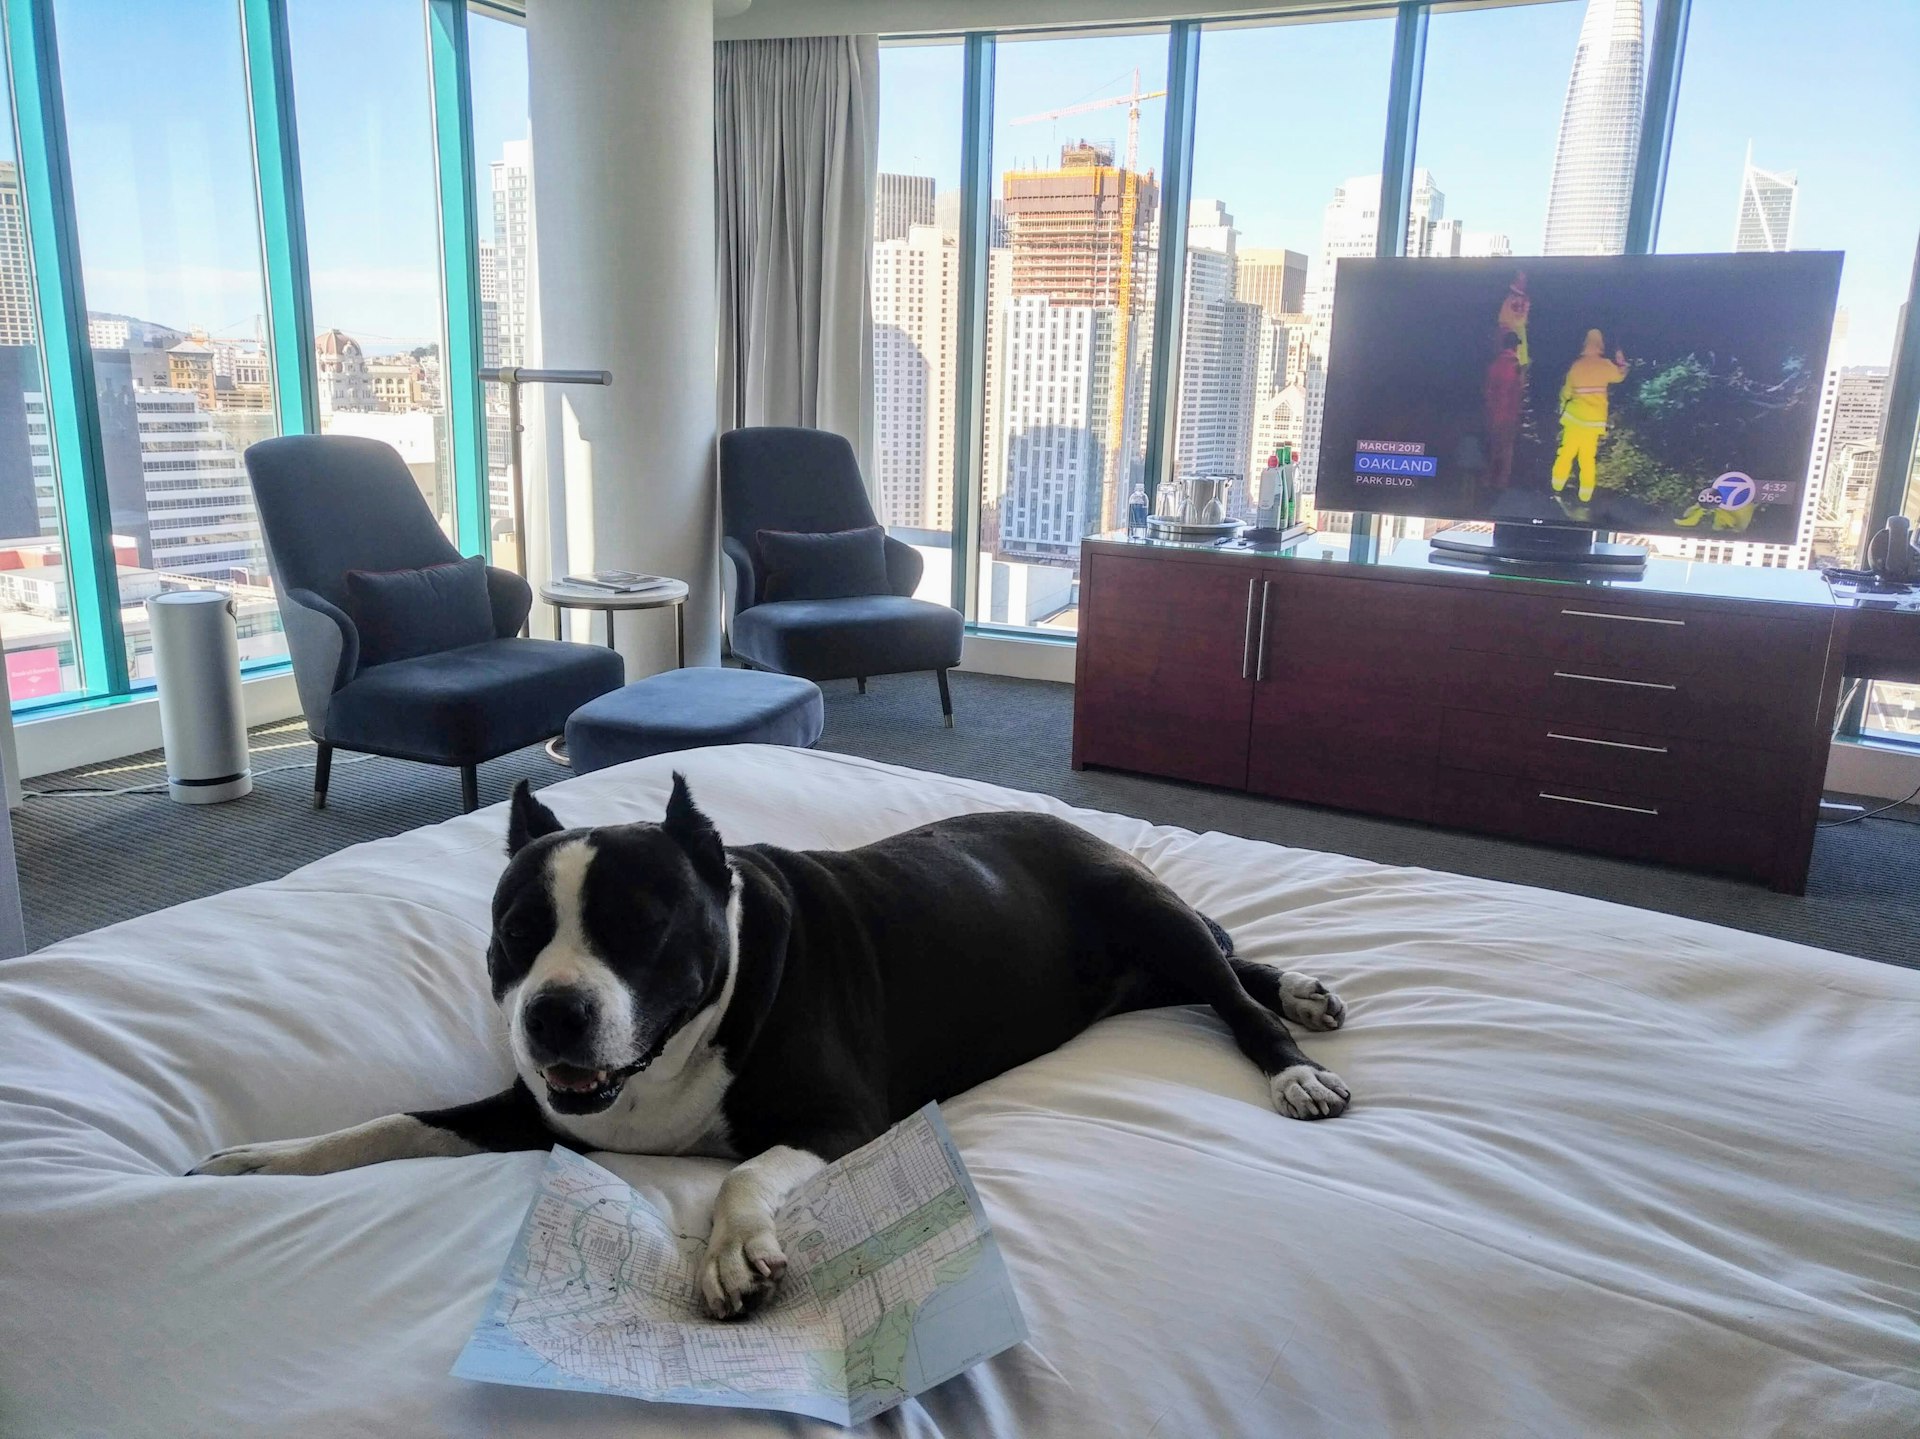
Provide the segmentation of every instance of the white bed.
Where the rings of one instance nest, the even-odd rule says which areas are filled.
[[[919,1435],[1909,1435],[1919,1432],[1920,974],[1603,903],[1073,811],[1048,799],[828,754],[732,747],[646,761],[560,784],[547,797],[569,823],[657,817],[676,764],[730,841],[842,847],[970,808],[1052,808],[1133,852],[1233,932],[1243,953],[1325,976],[1350,1003],[1348,1029],[1307,1043],[1355,1092],[1346,1118],[1311,1125],[1281,1119],[1213,1016],[1192,1008],[1124,1016],[944,1107],[1003,1243],[1033,1340],[879,1421],[877,1431]],[[540,1153],[409,1161],[326,1178],[179,1179],[206,1151],[489,1094],[509,1073],[482,967],[489,894],[504,857],[498,809],[339,853],[279,881],[189,904],[0,964],[0,1434],[13,1435],[637,1435],[838,1432],[800,1420],[471,1384],[447,1376],[500,1267],[544,1160]],[[606,1163],[686,1216],[703,1216],[724,1166],[712,1161],[612,1157]]]

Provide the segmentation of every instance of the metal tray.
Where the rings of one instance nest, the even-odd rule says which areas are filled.
[[[1159,538],[1178,541],[1212,541],[1237,535],[1243,527],[1243,521],[1231,520],[1213,523],[1189,522],[1161,516],[1150,516],[1147,521],[1150,534]]]

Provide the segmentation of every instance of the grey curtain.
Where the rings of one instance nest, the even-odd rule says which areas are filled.
[[[878,48],[874,35],[724,42],[715,46],[716,170],[720,429],[767,424],[815,427],[841,434],[853,444],[864,474],[871,476],[872,370],[868,266],[877,146]]]

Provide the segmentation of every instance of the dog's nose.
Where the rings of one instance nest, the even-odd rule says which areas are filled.
[[[549,1054],[573,1053],[584,1047],[590,1038],[594,1019],[593,998],[585,990],[569,987],[543,989],[528,1002],[523,1019],[527,1039]]]

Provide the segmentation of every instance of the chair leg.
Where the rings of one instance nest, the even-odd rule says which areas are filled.
[[[867,691],[867,679],[865,676],[857,677],[858,692],[864,695]]]
[[[323,810],[326,806],[333,751],[333,744],[322,741],[316,741],[316,757],[314,775],[314,808]]]
[[[952,704],[947,670],[943,668],[936,671],[937,678],[945,727],[951,729],[954,725]]]
[[[477,765],[468,764],[460,767],[461,795],[463,813],[470,813],[478,808]]]

